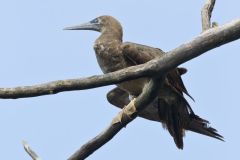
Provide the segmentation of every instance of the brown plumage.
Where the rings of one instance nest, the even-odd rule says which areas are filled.
[[[183,148],[183,138],[185,130],[190,130],[205,135],[221,140],[223,137],[217,133],[215,129],[208,126],[209,122],[194,114],[190,106],[184,97],[185,94],[192,98],[185,87],[180,76],[188,71],[184,68],[177,68],[168,72],[165,78],[163,86],[159,90],[157,98],[139,115],[145,118],[156,121],[162,122],[172,136],[177,147],[181,149]],[[121,25],[117,20],[110,16],[102,16],[82,25],[65,28],[71,30],[92,30],[101,32],[99,38],[95,41],[94,48],[98,62],[103,72],[107,73],[119,70],[131,66],[145,63],[157,57],[162,56],[165,54],[162,50],[148,46],[127,42],[123,43],[122,40],[123,33]],[[107,96],[109,102],[121,108],[129,102],[129,95],[137,97],[141,93],[144,86],[149,80],[149,78],[141,78],[120,83],[117,88],[109,92]]]

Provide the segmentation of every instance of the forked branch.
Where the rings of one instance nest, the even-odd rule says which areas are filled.
[[[110,140],[125,126],[137,117],[138,113],[142,111],[156,96],[158,88],[161,84],[161,80],[160,79],[164,77],[165,73],[181,64],[190,60],[210,50],[240,38],[240,19],[233,21],[221,26],[214,28],[211,27],[211,17],[215,2],[215,0],[207,0],[202,10],[202,27],[204,32],[191,41],[184,44],[171,51],[163,57],[154,59],[153,60],[141,65],[131,67],[121,70],[103,75],[101,75],[84,78],[55,81],[39,85],[10,88],[0,88],[0,98],[5,99],[11,99],[32,97],[46,95],[55,94],[60,92],[87,89],[109,85],[119,83],[128,80],[135,79],[141,77],[152,77],[151,81],[145,87],[141,95],[129,103],[113,120],[109,127],[97,136],[85,144],[74,154],[68,160],[81,160],[87,157]],[[24,148],[28,154],[32,157],[33,160],[40,160],[36,153],[32,151],[28,144],[24,141]]]
[[[202,9],[201,13],[202,19],[202,30],[205,31],[211,28],[212,27],[211,23],[211,19],[212,13],[215,3],[216,0],[206,0],[205,4]]]
[[[97,136],[85,144],[75,153],[67,160],[83,160],[114,137],[120,130],[137,117],[138,113],[142,111],[149,103],[153,101],[157,94],[158,89],[161,84],[161,82],[163,82],[162,78],[153,78],[144,88],[142,93],[135,99],[126,106],[124,108],[113,120],[109,127]]]

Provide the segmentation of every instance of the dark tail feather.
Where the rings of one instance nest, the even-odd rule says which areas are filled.
[[[176,105],[170,105],[163,99],[158,98],[158,112],[160,120],[162,120],[164,128],[165,127],[166,127],[173,138],[176,145],[179,149],[183,149],[183,142],[184,130],[190,130],[197,133],[201,134],[218,139],[222,141],[224,141],[222,136],[221,135],[217,133],[217,130],[209,126],[209,122],[208,121],[203,119],[196,115],[194,113],[189,105],[186,101],[182,101],[182,100],[175,104],[178,104]]]
[[[196,115],[191,115],[190,118],[190,122],[188,128],[188,130],[190,130],[194,132],[198,133],[211,137],[215,138],[219,140],[224,141],[224,137],[221,135],[217,133],[217,130],[209,126],[209,122],[208,121],[201,118]]]
[[[183,138],[184,132],[181,121],[181,118],[178,112],[177,108],[176,108],[173,106],[169,105],[163,100],[158,99],[158,113],[161,120],[163,120],[163,127],[167,129],[172,137],[173,137],[174,141],[176,145],[179,149],[183,149]]]
[[[176,112],[174,114],[174,110],[171,116],[172,122],[172,127],[171,124],[169,126],[171,127],[169,128],[168,129],[173,138],[176,145],[179,149],[183,149],[183,134],[184,136],[183,131],[184,133],[183,128],[180,123],[180,118]],[[173,130],[172,134],[171,131],[171,130]]]

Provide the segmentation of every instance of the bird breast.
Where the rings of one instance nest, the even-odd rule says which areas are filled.
[[[96,55],[97,60],[100,67],[104,74],[105,73],[113,72],[115,71],[126,68],[130,66],[126,61],[123,55],[121,48],[121,43],[114,41],[110,42],[104,43],[99,42],[95,42],[94,48]],[[145,78],[141,78],[139,79],[133,80],[120,83],[121,84],[117,84],[119,87],[126,91],[130,94],[136,96],[140,94],[145,84],[148,80]]]
[[[106,43],[97,42],[95,43],[94,48],[96,55],[97,60],[100,67],[103,72],[103,73],[107,73],[116,71],[127,67],[127,65],[122,54],[120,46],[117,42],[113,41],[111,42],[104,42]]]

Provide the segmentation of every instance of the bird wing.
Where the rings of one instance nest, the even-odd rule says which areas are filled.
[[[129,94],[125,91],[118,87],[117,87],[113,89],[107,93],[107,98],[108,102],[109,102],[113,105],[117,107],[122,109],[125,106],[130,103]]]
[[[160,49],[147,46],[139,44],[128,42],[126,42],[122,44],[122,48],[123,54],[130,66],[131,65],[136,65],[145,63],[155,58],[163,56],[163,55],[167,53],[164,52]],[[167,78],[167,82],[178,94],[183,95],[183,93],[184,93],[194,100],[188,92],[181,78],[181,75],[186,73],[187,71],[187,69],[183,68],[176,68],[168,72],[166,78]]]
[[[177,95],[179,96],[174,96],[174,100],[171,102],[160,97],[155,100],[158,102],[157,111],[160,119],[166,127],[173,138],[175,143],[178,148],[183,149],[183,138],[185,129],[189,130],[212,137],[222,140],[223,137],[217,133],[217,131],[213,128],[208,126],[208,121],[201,118],[194,113],[191,107],[183,96],[183,93],[191,97],[185,87],[181,78],[182,74],[186,73],[187,70],[183,68],[176,68],[169,71],[166,75],[165,84],[163,89],[165,89],[164,92],[171,92],[170,95]],[[162,50],[138,44],[132,43],[127,42],[122,44],[122,50],[125,60],[128,64],[128,66],[142,64],[147,62],[155,58],[163,56],[165,54]]]

